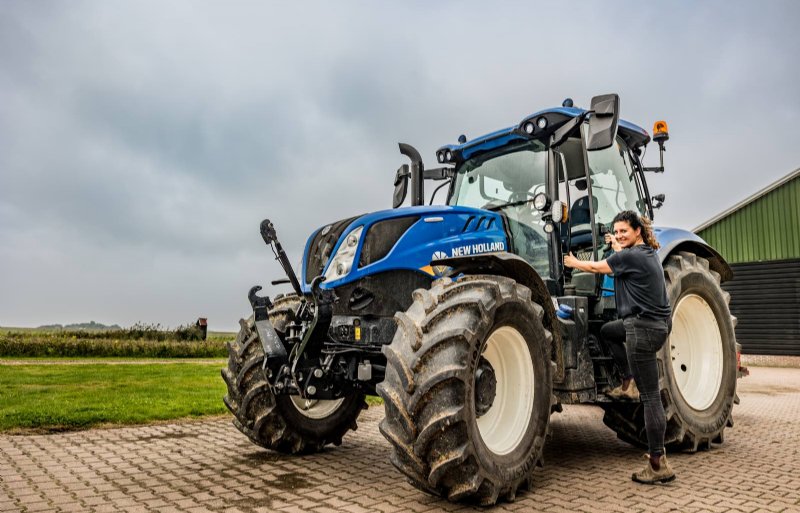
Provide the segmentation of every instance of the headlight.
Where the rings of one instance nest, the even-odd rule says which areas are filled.
[[[347,275],[352,268],[356,251],[363,228],[362,225],[347,234],[335,255],[331,260],[324,275],[327,281],[331,281],[340,279]]]
[[[549,199],[545,193],[538,193],[533,199],[533,204],[536,209],[542,211],[546,210],[549,206]]]

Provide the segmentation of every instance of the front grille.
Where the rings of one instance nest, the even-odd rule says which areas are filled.
[[[358,316],[365,318],[372,316],[392,316],[399,311],[406,311],[410,306],[413,300],[413,291],[417,289],[429,289],[433,277],[415,270],[394,270],[368,276],[357,281],[336,288],[336,293],[340,300],[333,304],[333,316],[340,315]]]
[[[363,267],[380,260],[386,256],[391,250],[399,239],[419,218],[418,216],[411,216],[394,219],[390,219],[378,222],[372,225],[369,229],[362,247],[359,262],[359,267]]]
[[[315,277],[321,275],[332,254],[334,248],[339,238],[347,227],[356,219],[362,216],[355,216],[350,218],[335,222],[317,231],[313,238],[309,247],[309,252],[306,256],[306,274],[305,279],[306,283],[310,283]]]

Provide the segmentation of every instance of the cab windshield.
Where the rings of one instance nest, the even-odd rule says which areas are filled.
[[[546,190],[547,159],[547,149],[541,141],[531,140],[505,146],[495,151],[483,153],[465,161],[457,170],[451,198],[448,204],[498,211],[506,217],[512,241],[512,250],[527,261],[543,276],[550,276],[548,235],[544,231],[541,214],[532,204],[535,195]]]

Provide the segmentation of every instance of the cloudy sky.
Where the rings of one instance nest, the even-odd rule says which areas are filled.
[[[800,2],[394,2],[46,2],[2,1],[0,20],[0,326],[95,321],[128,325],[138,321],[176,326],[207,315],[212,329],[232,329],[248,312],[247,289],[282,276],[257,231],[262,218],[272,219],[293,262],[298,262],[306,236],[318,226],[346,216],[390,207],[393,173],[402,162],[396,142],[413,143],[432,166],[434,149],[464,134],[471,138],[516,123],[526,115],[571,97],[582,107],[597,93],[619,92],[623,117],[650,129],[654,120],[667,119],[671,130],[664,175],[651,176],[651,191],[666,193],[667,201],[656,217],[656,224],[692,228],[800,166],[796,129],[799,112]],[[657,165],[652,147],[647,164]]]

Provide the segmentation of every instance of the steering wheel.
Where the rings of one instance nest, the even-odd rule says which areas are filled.
[[[520,203],[514,207],[519,209],[520,214],[527,216],[530,222],[534,222],[540,220],[543,213],[534,207],[533,200],[543,187],[545,186],[542,184],[536,186],[532,192],[514,193],[509,199],[509,203]]]
[[[481,209],[486,210],[492,210],[503,206],[507,204],[508,202],[498,199],[493,199],[487,203],[482,206]]]
[[[507,201],[505,201],[498,199],[494,199],[485,204],[481,207],[482,209],[489,210],[507,205],[516,203],[515,208],[526,206],[530,207],[531,214],[536,217],[541,218],[542,213],[533,207],[532,202],[533,198],[543,190],[545,186],[544,184],[537,184],[533,191],[517,192],[512,193]]]

